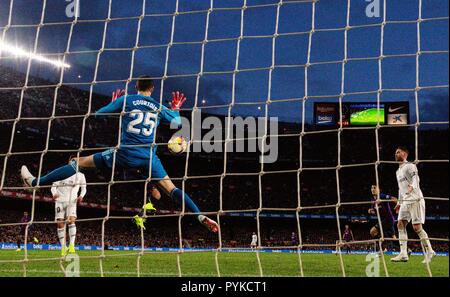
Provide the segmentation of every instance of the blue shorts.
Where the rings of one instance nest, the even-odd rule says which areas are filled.
[[[146,172],[145,177],[146,178],[148,177],[149,165],[149,158],[138,158],[129,154],[126,149],[119,149],[116,154],[116,166],[126,169],[133,168],[140,169],[144,172]],[[99,153],[94,154],[94,163],[98,169],[112,168],[113,161],[114,155],[114,149],[110,149]],[[151,178],[160,179],[164,178],[168,175],[163,166],[158,156],[154,152],[152,155]]]

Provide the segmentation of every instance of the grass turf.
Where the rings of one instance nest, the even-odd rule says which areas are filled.
[[[139,259],[141,276],[179,276],[178,259],[182,276],[217,276],[216,262],[216,252],[188,252],[183,254],[169,253],[147,253]],[[256,252],[224,252],[217,254],[217,258],[221,276],[259,276],[260,274]],[[33,277],[59,277],[64,276],[61,266],[66,267],[70,262],[59,262],[59,251],[28,251],[29,261],[26,265],[26,276]],[[284,253],[260,253],[261,266],[264,276],[299,276],[300,274],[298,254]],[[118,251],[106,251],[102,264],[104,276],[111,277],[137,277],[137,270],[138,256],[132,252]],[[326,276],[342,276],[339,256],[334,254],[301,254],[301,259],[304,275],[317,277]],[[410,261],[406,263],[390,263],[390,256],[385,256],[389,276],[400,277],[406,276],[413,277],[424,277],[429,275],[425,264],[421,264],[423,256],[411,256]],[[25,253],[8,250],[0,250],[0,277],[24,276],[23,263],[19,262],[13,263],[1,262],[7,260],[22,260]],[[100,277],[100,259],[95,257],[101,254],[97,251],[79,251],[80,261],[80,277]],[[346,276],[366,276],[366,267],[370,263],[366,261],[366,255],[342,255]],[[434,258],[430,266],[433,276],[449,277],[449,261],[448,257],[439,256]],[[380,257],[380,275],[385,277],[385,270]]]

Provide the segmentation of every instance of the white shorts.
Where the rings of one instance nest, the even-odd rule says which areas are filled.
[[[256,246],[257,244],[257,242],[252,241],[251,244],[251,246]]]
[[[402,204],[400,207],[398,216],[398,220],[405,220],[409,222],[412,222],[412,224],[424,224],[425,222],[425,201],[426,200],[422,199],[421,200],[413,203],[407,204]]]
[[[76,202],[68,203],[70,202],[55,202],[55,219],[65,219],[69,217],[77,217],[77,206]]]

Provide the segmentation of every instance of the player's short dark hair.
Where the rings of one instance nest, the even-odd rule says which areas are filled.
[[[409,154],[409,149],[408,151],[407,147],[403,146],[398,146],[397,149],[399,149],[404,152],[408,154]]]
[[[143,91],[141,92],[150,91],[154,88],[154,83],[150,76],[146,75],[142,75],[144,76],[140,76],[137,81],[136,86],[137,91]]]

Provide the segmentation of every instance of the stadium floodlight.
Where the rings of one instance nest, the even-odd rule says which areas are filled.
[[[15,46],[9,45],[6,43],[2,41],[0,41],[0,53],[3,52],[7,52],[16,56],[17,57],[23,57],[42,62],[51,64],[57,67],[64,68],[68,68],[72,67],[70,65],[57,60],[55,60],[49,59],[41,55],[25,51],[25,50]]]

